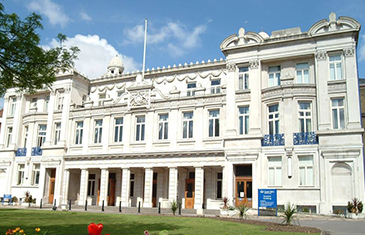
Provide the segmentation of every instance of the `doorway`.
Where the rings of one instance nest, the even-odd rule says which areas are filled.
[[[253,186],[252,181],[252,165],[237,165],[235,168],[235,206],[245,205],[248,207],[252,208],[252,191],[253,193],[252,186]]]
[[[53,204],[54,197],[55,185],[55,179],[56,169],[50,169],[50,174],[49,191],[49,195],[48,199],[49,198],[48,202],[49,204]]]
[[[193,209],[194,207],[195,188],[195,179],[186,179],[185,190],[185,208],[188,209]]]
[[[108,191],[107,200],[108,204],[106,205],[111,206],[115,206],[115,193],[116,179],[116,175],[115,173],[111,173],[109,174]]]
[[[157,196],[157,174],[159,173],[153,173],[153,181],[152,196],[152,207],[156,207],[157,203],[157,198],[156,200]]]

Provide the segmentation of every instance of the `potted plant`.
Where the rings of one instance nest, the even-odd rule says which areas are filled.
[[[346,216],[348,218],[356,219],[359,218],[365,218],[365,215],[362,213],[363,209],[363,203],[359,199],[355,198],[351,200],[353,201],[348,201],[348,204],[347,208],[348,212]]]

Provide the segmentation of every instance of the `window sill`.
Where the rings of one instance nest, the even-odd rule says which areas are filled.
[[[166,139],[168,140],[158,140],[153,142],[153,144],[159,145],[160,144],[170,144],[170,140]]]
[[[346,79],[341,79],[337,80],[328,80],[327,84],[329,85],[333,85],[338,84],[346,83]]]
[[[177,140],[177,143],[194,143],[195,141],[195,139],[193,138],[189,138],[187,139],[183,139]]]
[[[244,89],[238,90],[235,91],[235,94],[245,94],[245,93],[249,94],[251,91],[249,88],[248,89]]]

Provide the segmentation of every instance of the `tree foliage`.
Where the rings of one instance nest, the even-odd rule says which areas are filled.
[[[79,50],[76,46],[69,49],[62,46],[67,37],[61,33],[57,36],[60,46],[55,48],[47,49],[42,48],[39,44],[41,39],[36,30],[43,29],[41,16],[33,12],[23,20],[16,14],[8,14],[4,12],[4,7],[0,2],[0,95],[4,94],[8,88],[17,87],[19,91],[23,91],[32,93],[37,89],[41,89],[45,86],[50,86],[55,81],[55,77],[58,72],[68,70],[74,66],[74,61],[77,57]]]

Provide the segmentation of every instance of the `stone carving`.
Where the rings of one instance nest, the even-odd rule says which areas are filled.
[[[317,51],[316,56],[317,60],[326,60],[327,56],[327,55],[326,51]]]
[[[258,69],[260,63],[259,60],[252,60],[250,61],[249,62],[251,70],[252,69]]]
[[[229,62],[229,64],[228,62],[226,66],[228,71],[229,72],[235,72],[236,68],[236,64],[233,62]]]
[[[137,107],[148,106],[150,101],[150,94],[148,90],[143,90],[145,91],[134,92],[130,93],[129,100],[129,104],[128,102],[129,107]]]
[[[350,48],[345,48],[343,49],[343,53],[345,57],[353,57],[354,55],[354,53],[355,51],[353,47],[348,47]]]

